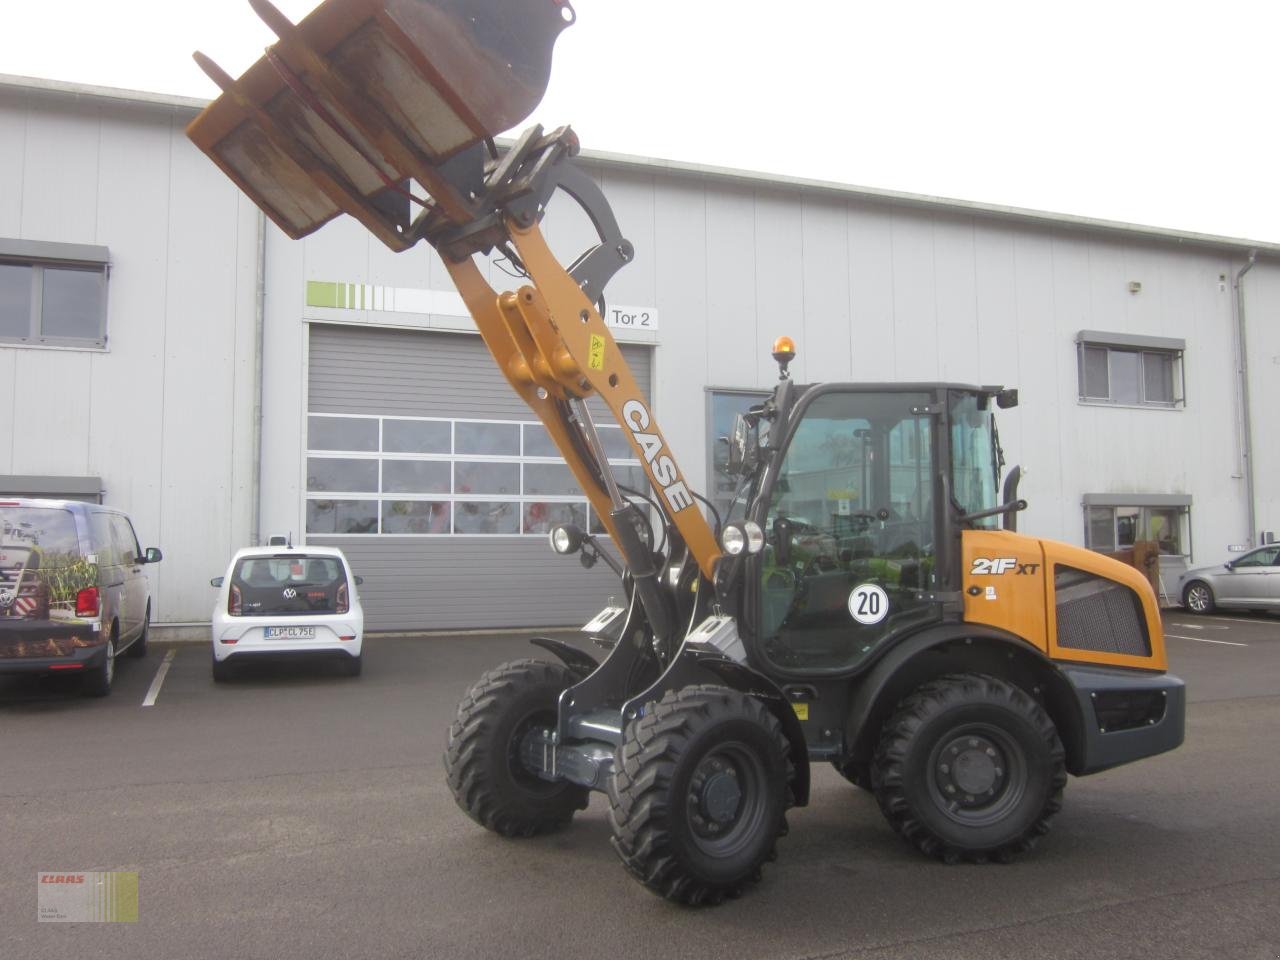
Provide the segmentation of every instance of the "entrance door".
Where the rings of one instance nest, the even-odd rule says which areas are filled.
[[[854,666],[894,631],[935,618],[938,605],[924,597],[934,591],[935,563],[934,445],[933,420],[924,410],[935,398],[924,392],[824,392],[810,403],[794,433],[769,496],[766,530],[768,541],[760,566],[760,649],[778,667],[796,672],[841,670]]]

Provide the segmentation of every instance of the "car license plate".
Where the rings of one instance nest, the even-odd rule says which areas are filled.
[[[264,638],[268,640],[309,640],[315,638],[315,628],[311,626],[274,626],[264,628]]]

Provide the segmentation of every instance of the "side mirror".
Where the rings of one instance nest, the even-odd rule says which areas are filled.
[[[758,434],[754,422],[750,421],[746,415],[736,413],[731,436],[724,438],[728,445],[728,456],[725,470],[729,476],[747,476],[755,470],[759,459],[759,445]]]
[[[219,576],[211,579],[210,583],[212,587],[219,588],[223,585],[224,577]]]
[[[783,516],[775,519],[773,526],[775,560],[778,566],[784,567],[789,566],[791,558],[790,551],[792,543],[793,523]]]
[[[359,575],[355,575],[354,579],[357,586],[362,585],[364,581],[363,577]]]
[[[1231,561],[1229,560],[1224,563],[1225,568],[1228,570],[1233,570],[1235,567],[1235,561]]]
[[[147,563],[155,563],[160,562],[163,558],[161,550],[155,547],[150,547],[145,549],[144,562]]]

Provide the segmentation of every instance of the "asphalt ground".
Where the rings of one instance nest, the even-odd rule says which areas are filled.
[[[1280,617],[1190,617],[1175,611],[1165,617],[1172,669],[1189,682],[1188,742],[1176,752],[1067,784],[1065,808],[1034,854],[1011,865],[946,866],[924,859],[889,830],[872,799],[823,765],[815,767],[812,804],[790,815],[791,830],[758,887],[719,908],[694,910],[659,901],[624,874],[609,844],[605,805],[598,795],[566,832],[515,842],[486,833],[458,811],[444,783],[440,758],[454,703],[484,670],[505,660],[540,653],[515,636],[367,640],[364,676],[346,679],[325,664],[263,667],[229,686],[212,684],[207,647],[197,644],[154,645],[146,660],[121,662],[115,692],[103,701],[77,697],[74,683],[0,679],[0,950],[1,958],[506,958],[949,958],[1231,958],[1275,960],[1280,945]],[[133,924],[37,923],[37,871],[137,871],[141,919]],[[150,706],[142,706],[169,652],[169,668]]]

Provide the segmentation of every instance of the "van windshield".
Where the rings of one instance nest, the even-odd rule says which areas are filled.
[[[232,573],[231,585],[240,592],[243,615],[250,616],[293,615],[301,613],[321,614],[338,612],[339,589],[346,587],[345,571],[339,559],[326,556],[321,557],[292,553],[282,555],[240,558]]]

